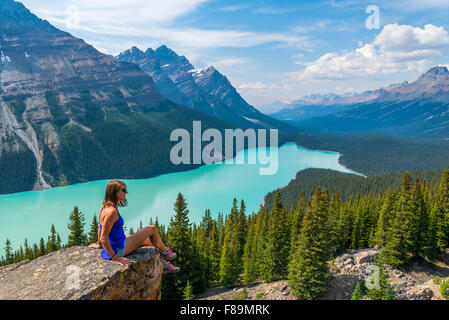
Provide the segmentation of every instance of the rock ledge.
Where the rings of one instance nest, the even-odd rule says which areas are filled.
[[[125,258],[133,262],[131,267],[117,264],[109,260],[105,260],[100,256],[101,250],[78,246],[56,251],[32,261],[25,261],[0,268],[0,300],[32,300],[36,299],[49,300],[105,300],[112,299],[143,300],[160,299],[161,295],[162,264],[158,250],[152,247],[141,247]]]

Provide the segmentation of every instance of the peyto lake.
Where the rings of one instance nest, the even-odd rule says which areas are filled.
[[[179,191],[183,194],[188,204],[190,221],[198,223],[208,207],[211,211],[213,218],[217,217],[218,211],[227,214],[230,210],[234,196],[240,202],[243,198],[247,207],[247,214],[257,211],[265,195],[278,187],[282,187],[295,177],[297,172],[309,168],[327,168],[343,172],[354,173],[337,162],[341,154],[333,152],[310,150],[288,143],[278,148],[278,169],[275,175],[259,175],[260,164],[233,164],[219,163],[202,166],[194,170],[167,174],[152,178],[137,180],[123,180],[128,186],[128,207],[118,208],[127,228],[137,229],[141,220],[145,226],[149,223],[150,217],[159,219],[160,223],[168,225],[170,218],[174,213],[173,206]],[[7,238],[11,241],[13,248],[17,250],[27,237],[29,243],[37,243],[41,237],[46,241],[53,223],[63,242],[67,243],[69,215],[75,205],[84,213],[86,225],[85,231],[88,231],[94,214],[98,216],[108,179],[39,191],[32,191],[0,196],[0,242],[3,248]],[[257,154],[258,149],[240,151],[236,156],[248,159],[252,152]],[[267,152],[274,152],[268,148]]]

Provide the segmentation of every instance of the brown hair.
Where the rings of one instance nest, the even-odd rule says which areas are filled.
[[[104,201],[103,202],[103,207],[105,208],[109,206],[112,206],[116,205],[118,201],[117,194],[122,188],[126,188],[126,184],[124,182],[117,180],[113,180],[108,183],[108,184],[106,188]],[[124,207],[127,205],[127,201],[126,199],[119,202],[117,206]]]

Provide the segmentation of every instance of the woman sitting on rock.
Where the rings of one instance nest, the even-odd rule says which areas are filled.
[[[105,196],[99,217],[99,242],[88,247],[97,248],[103,248],[101,255],[104,259],[111,259],[116,263],[126,265],[133,264],[127,259],[123,257],[128,255],[141,246],[153,246],[159,249],[163,258],[164,268],[164,273],[175,273],[181,270],[179,267],[174,267],[171,263],[165,260],[172,260],[176,257],[176,253],[172,252],[169,247],[164,246],[163,242],[156,227],[152,225],[147,226],[133,234],[126,236],[123,230],[124,221],[118,211],[118,206],[127,206],[126,194],[128,193],[125,183],[115,180],[109,182],[106,189]]]

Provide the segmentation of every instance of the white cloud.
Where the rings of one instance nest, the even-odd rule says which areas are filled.
[[[233,12],[241,10],[250,8],[251,6],[246,5],[242,6],[237,5],[233,6],[227,6],[219,8],[218,11]]]
[[[420,50],[439,49],[446,47],[449,43],[449,38],[448,34],[443,27],[437,27],[431,24],[424,25],[424,29],[407,25],[390,24],[385,26],[381,32],[374,41],[374,45],[379,45],[381,50],[385,52],[399,52]]]
[[[225,59],[219,60],[212,62],[210,62],[209,65],[211,65],[215,67],[216,68],[228,67],[232,66],[239,65],[246,63],[246,59],[240,58],[229,58]]]
[[[266,43],[281,43],[288,46],[293,45],[299,46],[306,41],[308,37],[298,36],[293,33],[241,31],[235,30],[209,30],[197,28],[178,28],[174,26],[175,21],[180,17],[194,11],[201,5],[211,0],[127,0],[125,4],[122,0],[71,0],[65,1],[45,0],[23,0],[24,4],[40,17],[44,18],[58,27],[80,36],[91,42],[95,41],[101,48],[110,48],[109,53],[115,54],[128,48],[119,46],[127,41],[120,40],[116,42],[109,37],[132,39],[141,43],[138,38],[151,40],[152,43],[163,42],[175,47],[188,48],[250,47]],[[79,17],[79,27],[71,29],[67,22],[70,18],[65,11],[69,7],[78,9]]]
[[[22,0],[23,3],[34,12],[45,15],[50,19],[63,20],[67,18],[66,8],[75,6],[79,9],[82,23],[86,24],[94,28],[98,26],[102,28],[106,25],[114,26],[137,25],[141,24],[154,25],[161,23],[169,23],[181,16],[194,10],[199,6],[210,0],[166,0],[162,1],[156,0],[128,0],[125,2],[122,0],[68,0],[64,1],[46,0]]]
[[[250,47],[266,43],[277,42],[286,43],[290,45],[299,45],[303,38],[297,36],[280,33],[247,32],[239,31],[206,30],[190,28],[178,29],[167,29],[155,29],[158,36],[171,42],[174,42],[184,47],[200,48],[235,47]]]
[[[398,9],[404,11],[414,11],[430,9],[449,9],[449,0],[424,0],[426,1],[420,0],[397,0],[395,1],[391,1],[386,4],[387,6]]]
[[[443,27],[437,27],[433,25],[427,25],[422,28],[405,25],[391,24],[385,26],[372,43],[365,44],[351,52],[335,53],[326,53],[314,62],[308,64],[304,71],[288,73],[291,77],[298,79],[344,79],[354,77],[361,77],[411,71],[415,71],[424,72],[431,64],[431,58],[440,54],[442,50],[449,48],[449,36]]]
[[[273,92],[286,91],[296,90],[291,82],[287,80],[282,80],[277,83],[266,83],[261,81],[244,83],[237,86],[238,90],[246,94],[255,94],[268,96],[273,94]]]
[[[283,8],[265,7],[260,7],[254,10],[250,13],[259,14],[275,15],[289,13],[294,12],[298,10],[297,8]]]
[[[264,90],[270,88],[275,88],[275,85],[273,84],[268,85],[260,81],[256,82],[254,82],[244,83],[238,86],[239,89],[248,90]]]

